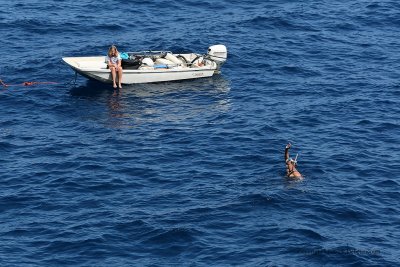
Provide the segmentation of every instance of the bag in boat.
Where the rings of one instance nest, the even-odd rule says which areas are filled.
[[[129,59],[129,55],[127,53],[123,52],[124,53],[120,53],[121,60],[122,59]]]
[[[121,61],[121,65],[123,69],[137,69],[139,68],[141,64],[141,60],[139,59],[122,59]]]

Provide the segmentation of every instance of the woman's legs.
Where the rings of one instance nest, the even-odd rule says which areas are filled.
[[[115,67],[111,67],[110,69],[112,74],[113,83],[113,87],[115,88],[117,87],[116,82],[116,71]]]
[[[118,84],[119,88],[122,88],[122,83],[121,85],[122,79],[122,74],[123,72],[122,67],[119,67],[118,70]]]

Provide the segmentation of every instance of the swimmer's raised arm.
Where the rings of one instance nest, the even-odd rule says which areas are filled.
[[[286,163],[289,158],[289,150],[291,146],[291,143],[288,143],[285,148],[285,161]]]

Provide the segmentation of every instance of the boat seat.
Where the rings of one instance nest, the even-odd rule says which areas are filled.
[[[84,61],[83,61],[82,61],[78,63],[78,67],[84,69],[93,69],[98,68],[103,69],[107,69],[107,64],[103,62]]]

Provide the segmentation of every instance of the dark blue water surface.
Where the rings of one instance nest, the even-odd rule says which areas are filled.
[[[52,84],[0,87],[0,261],[1,266],[371,266],[395,266],[399,264],[400,222],[399,142],[400,138],[400,4],[396,1],[213,1],[209,0],[153,1],[65,1],[37,0],[13,1],[1,0],[0,27],[1,40],[0,79],[9,84],[20,84],[26,81],[57,82]],[[117,93],[109,86],[78,78],[76,86],[68,84],[74,77],[73,71],[60,60],[66,56],[105,55],[109,45],[115,43],[120,51],[161,50],[206,52],[209,45],[226,44],[229,54],[221,74],[210,78],[187,81],[127,86]],[[292,156],[299,152],[299,169],[306,178],[299,183],[285,179],[284,148],[289,139],[293,142]]]

